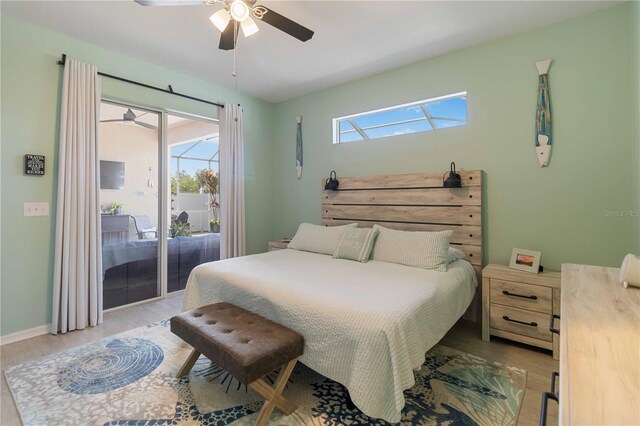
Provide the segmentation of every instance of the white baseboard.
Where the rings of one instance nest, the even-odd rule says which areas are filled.
[[[5,335],[0,337],[0,346],[16,342],[38,336],[50,333],[51,329],[51,324],[46,324],[29,329],[16,332]]]

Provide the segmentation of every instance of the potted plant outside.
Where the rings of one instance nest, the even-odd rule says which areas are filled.
[[[219,202],[216,197],[218,193],[220,181],[218,175],[212,169],[205,169],[203,170],[199,170],[196,174],[197,178],[202,190],[209,195],[209,200],[206,204],[212,213],[213,217],[209,222],[210,228],[210,232],[215,233],[220,233]]]
[[[114,201],[111,205],[111,208],[112,214],[117,215],[121,215],[122,213],[123,203],[115,202]]]
[[[181,237],[191,237],[192,233],[190,229],[190,225],[187,223],[180,222],[173,220],[175,221],[171,221],[170,234],[172,238]]]

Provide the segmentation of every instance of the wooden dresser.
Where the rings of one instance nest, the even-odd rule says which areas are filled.
[[[544,395],[551,395],[550,399],[559,399],[560,408],[559,419],[560,425],[640,425],[640,289],[624,289],[617,280],[619,269],[583,265],[563,264],[562,269],[562,285],[560,331],[560,352],[559,393],[554,389]],[[543,395],[543,408],[541,416],[545,416],[545,397]]]
[[[561,284],[559,272],[548,271],[537,274],[515,270],[503,265],[491,264],[482,269],[482,295],[483,299],[482,320],[482,339],[488,341],[492,335],[552,350],[554,359],[559,359],[559,343],[558,336],[551,333],[549,326],[552,314],[560,314],[560,290]]]

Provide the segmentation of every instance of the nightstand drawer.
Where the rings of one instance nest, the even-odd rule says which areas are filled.
[[[549,330],[549,315],[531,311],[499,305],[491,303],[490,314],[490,327],[492,328],[530,337],[548,342],[552,342],[552,336]]]
[[[548,314],[552,313],[552,288],[501,280],[499,279],[491,279],[490,299],[491,303],[496,303],[500,304]]]

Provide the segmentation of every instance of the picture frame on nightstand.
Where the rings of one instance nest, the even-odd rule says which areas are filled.
[[[537,274],[539,271],[540,262],[541,258],[541,252],[537,251],[528,250],[524,249],[514,248],[512,251],[511,258],[509,266],[510,268],[526,272],[535,273]]]

